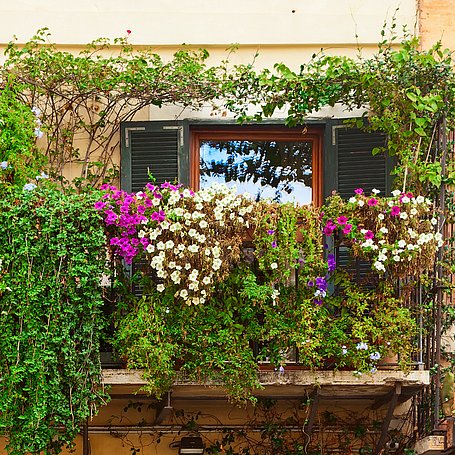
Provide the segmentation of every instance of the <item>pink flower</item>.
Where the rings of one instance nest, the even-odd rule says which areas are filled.
[[[126,31],[129,36],[131,34],[131,30],[127,29]]]
[[[391,210],[391,216],[398,216],[400,213],[400,208],[397,206],[393,206]]]
[[[364,237],[366,240],[371,239],[375,238],[374,237],[374,235],[372,231],[368,230],[364,235]]]
[[[337,223],[340,225],[346,225],[347,221],[348,221],[347,217],[343,216],[339,216],[337,219]]]
[[[369,206],[376,206],[378,204],[378,200],[372,197],[372,198],[369,199],[367,203],[368,203]]]
[[[361,188],[356,188],[354,192],[359,195],[363,194],[363,189]]]
[[[346,224],[343,230],[344,235],[345,234],[349,234],[352,230],[352,227],[354,227],[350,224]]]
[[[336,229],[336,225],[331,221],[333,220],[329,220],[323,230],[324,234],[328,236],[330,236],[332,235],[334,230]]]

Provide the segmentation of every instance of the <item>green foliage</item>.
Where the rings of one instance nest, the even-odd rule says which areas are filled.
[[[3,164],[0,176],[0,183],[8,185],[24,185],[28,180],[33,179],[43,170],[43,166],[45,162],[44,158],[36,148],[34,132],[37,127],[36,123],[36,119],[29,107],[21,102],[19,92],[24,88],[11,81],[0,93],[0,160]]]
[[[404,307],[402,298],[396,297],[392,284],[402,274],[409,275],[431,248],[435,253],[436,245],[434,240],[425,248],[413,250],[412,261],[404,261],[398,269],[393,260],[386,280],[376,288],[368,289],[350,279],[342,269],[336,270],[335,256],[324,256],[322,229],[328,216],[345,222],[355,220],[358,234],[376,206],[389,208],[389,199],[374,199],[376,205],[344,203],[336,196],[323,208],[261,202],[244,206],[237,196],[226,196],[230,201],[224,213],[219,206],[202,205],[210,198],[221,201],[213,187],[191,194],[175,186],[168,195],[165,184],[160,188],[150,185],[146,190],[132,195],[107,187],[105,196],[97,204],[104,213],[113,254],[126,257],[143,254],[155,273],[143,276],[144,292],[142,297],[120,308],[117,314],[116,348],[127,361],[128,367],[143,369],[147,384],[143,389],[159,397],[178,379],[223,385],[233,401],[254,400],[253,391],[260,387],[257,375],[259,361],[282,369],[298,353],[298,363],[308,369],[349,368],[360,374],[375,370],[379,360],[390,353],[399,354],[402,369],[408,368],[414,348],[413,339],[416,333],[416,323],[411,309]],[[218,227],[238,216],[238,207],[254,228],[251,248],[240,252],[243,240],[239,235],[228,235]],[[213,275],[209,245],[191,253],[186,251],[200,236],[222,240],[224,250],[239,253],[222,255],[216,268],[223,274]],[[179,296],[191,286],[199,289],[207,276],[211,276],[209,288],[203,290],[204,298],[182,300]],[[423,197],[424,210],[416,211],[412,223],[424,229],[432,225],[426,221],[428,207]],[[391,233],[400,233],[403,224],[405,232],[409,221],[391,215],[387,221]],[[161,221],[155,221],[159,208],[163,208]],[[353,254],[359,254],[354,243],[348,247]],[[139,228],[131,228],[131,219],[140,224]],[[411,205],[410,199],[402,199],[404,206]],[[156,205],[151,201],[159,192],[159,198]],[[211,219],[212,212],[217,212],[217,222]],[[200,225],[199,219],[212,221]],[[165,243],[162,239],[161,230],[166,234]],[[198,215],[194,224],[192,213]]]
[[[3,188],[0,203],[0,322],[2,329],[0,343],[0,433],[7,436],[9,454],[40,453],[58,453],[63,445],[71,445],[85,419],[95,413],[97,408],[106,398],[102,388],[99,355],[100,334],[103,327],[102,308],[103,302],[100,281],[106,258],[104,253],[105,237],[92,203],[97,195],[65,195],[58,191],[44,188],[31,191]]]
[[[257,72],[250,66],[237,66],[234,74],[226,75],[223,88],[227,108],[237,113],[240,121],[257,120],[272,116],[276,109],[288,107],[285,123],[289,126],[305,124],[308,116],[324,107],[341,103],[347,111],[363,107],[365,119],[354,119],[351,123],[361,129],[384,132],[388,139],[386,148],[389,154],[397,158],[396,183],[417,192],[430,194],[441,185],[440,160],[441,152],[436,149],[435,136],[444,116],[449,127],[453,126],[455,118],[455,82],[451,53],[438,44],[428,50],[421,50],[419,40],[414,37],[405,37],[399,46],[393,40],[379,43],[378,51],[371,59],[360,56],[356,59],[337,56],[327,56],[323,52],[314,55],[308,63],[302,65],[297,73],[281,63],[275,65],[274,72],[267,69]],[[252,116],[247,113],[252,104],[260,109]]]
[[[104,181],[110,181],[118,174],[114,154],[118,147],[120,122],[131,120],[137,112],[147,106],[153,105],[159,107],[165,104],[177,104],[196,108],[217,97],[219,83],[216,77],[216,68],[206,68],[207,51],[179,50],[168,63],[149,49],[135,50],[124,37],[112,41],[103,38],[97,39],[76,55],[60,49],[49,41],[50,35],[46,29],[41,29],[29,42],[19,46],[14,41],[9,43],[5,52],[6,60],[0,70],[0,91],[12,81],[16,92],[24,104],[40,109],[45,139],[41,143],[44,148],[43,152],[49,163],[51,176],[64,182],[70,166],[76,186],[98,185]]]

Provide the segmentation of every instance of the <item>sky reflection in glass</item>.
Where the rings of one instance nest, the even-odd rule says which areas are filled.
[[[200,146],[200,187],[204,188],[215,182],[224,183],[231,187],[236,185],[237,193],[250,193],[256,200],[269,199],[279,202],[297,202],[301,204],[310,204],[312,199],[312,142],[273,141],[267,140],[260,141],[240,140],[225,141],[203,140]]]

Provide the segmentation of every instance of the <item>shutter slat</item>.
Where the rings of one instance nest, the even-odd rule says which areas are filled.
[[[132,192],[140,191],[149,180],[148,171],[155,177],[157,185],[166,181],[175,182],[178,178],[178,134],[177,130],[172,130],[158,131],[131,131],[131,164],[132,176],[131,180]]]
[[[337,161],[338,173],[338,191],[342,198],[347,198],[353,195],[355,188],[363,188],[366,194],[369,194],[373,188],[379,189],[384,194],[386,190],[386,158],[383,153],[375,156],[372,155],[372,150],[377,147],[381,147],[385,145],[385,136],[378,133],[366,133],[356,129],[340,129],[337,133],[337,141],[338,157]]]

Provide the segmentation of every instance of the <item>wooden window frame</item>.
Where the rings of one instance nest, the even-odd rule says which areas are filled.
[[[312,142],[312,203],[316,206],[321,206],[323,201],[323,170],[322,147],[322,138],[323,132],[322,128],[292,128],[272,126],[253,127],[235,126],[225,126],[221,127],[194,127],[190,128],[190,155],[189,159],[190,169],[190,186],[195,191],[199,190],[200,184],[200,145],[202,140],[245,140],[258,141],[262,140],[291,141],[293,142],[304,141]]]

